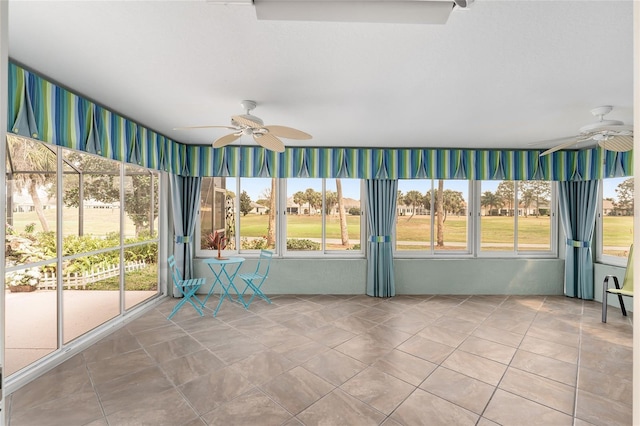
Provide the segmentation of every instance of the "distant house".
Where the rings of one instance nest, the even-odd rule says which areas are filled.
[[[360,209],[361,205],[360,200],[358,200],[350,198],[343,198],[343,208],[344,210],[347,215],[350,209],[355,208]],[[332,208],[329,214],[334,215],[338,215],[339,213],[339,208],[337,202]]]
[[[286,213],[289,214],[301,214],[301,211],[300,206],[293,201],[293,197],[289,197],[287,198],[286,207]]]
[[[266,206],[259,204],[255,202],[251,202],[251,205],[252,209],[248,212],[251,214],[266,214],[268,210]]]
[[[11,208],[13,212],[31,212],[35,210],[33,200],[30,194],[25,189],[21,192],[13,192],[7,202],[11,202],[12,206]],[[38,195],[42,204],[43,209],[50,209],[56,207],[55,198],[50,199],[45,189],[41,188],[38,188]]]
[[[526,217],[527,216],[548,215],[550,211],[550,204],[548,200],[541,200],[538,207],[535,202],[531,202],[527,207],[523,202],[519,203],[517,211],[518,215]],[[494,207],[489,211],[487,206],[481,206],[481,216],[514,216],[515,212],[514,208],[503,207],[499,209]]]

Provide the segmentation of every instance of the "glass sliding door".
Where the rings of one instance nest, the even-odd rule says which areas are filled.
[[[6,372],[11,374],[40,361],[47,355],[61,353],[75,341],[108,322],[126,314],[126,310],[139,305],[158,294],[158,263],[160,174],[155,171],[13,135],[7,135],[7,171],[5,265],[5,286]]]
[[[5,242],[5,364],[6,374],[12,374],[58,349],[57,314],[58,299],[54,283],[49,279],[56,266],[54,261],[58,253],[56,246],[56,196],[57,154],[42,143],[21,138],[7,138],[7,174]]]
[[[125,165],[124,170],[124,220],[125,236],[124,261],[121,267],[124,272],[124,289],[125,311],[149,298],[157,295],[158,289],[158,241],[157,224],[159,192],[159,173],[131,165]]]

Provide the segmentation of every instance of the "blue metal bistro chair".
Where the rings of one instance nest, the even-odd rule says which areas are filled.
[[[184,296],[176,305],[168,317],[169,320],[180,310],[185,303],[189,302],[201,316],[205,316],[201,308],[202,305],[196,295],[197,290],[206,282],[205,278],[196,278],[184,280],[176,264],[175,258],[172,254],[168,259],[168,263],[171,270],[174,287]]]
[[[243,296],[248,289],[253,290],[253,294],[245,304],[248,308],[255,296],[257,296],[265,300],[269,303],[271,303],[270,299],[262,292],[261,287],[268,276],[271,260],[273,256],[272,252],[266,250],[262,250],[260,256],[255,272],[251,273],[237,275],[246,283],[245,289],[241,292]]]

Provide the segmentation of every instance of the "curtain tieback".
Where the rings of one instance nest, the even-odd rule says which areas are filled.
[[[370,236],[369,239],[370,242],[379,243],[391,242],[391,236],[389,235],[372,235],[374,236]]]
[[[586,248],[590,247],[590,242],[586,241],[581,241],[570,239],[566,239],[566,244],[575,248]]]
[[[190,236],[186,235],[188,236],[175,236],[175,242],[180,244],[186,244],[191,242],[191,240]]]

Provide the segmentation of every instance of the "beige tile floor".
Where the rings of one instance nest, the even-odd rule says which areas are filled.
[[[545,425],[630,425],[632,408],[632,325],[617,309],[610,309],[608,324],[600,323],[601,304],[560,297],[446,296],[400,296],[390,299],[350,296],[317,295],[313,296],[275,296],[271,305],[257,299],[248,311],[226,300],[216,319],[209,310],[203,319],[187,304],[170,322],[165,318],[177,301],[169,299],[140,318],[7,397],[9,425],[266,425]]]

